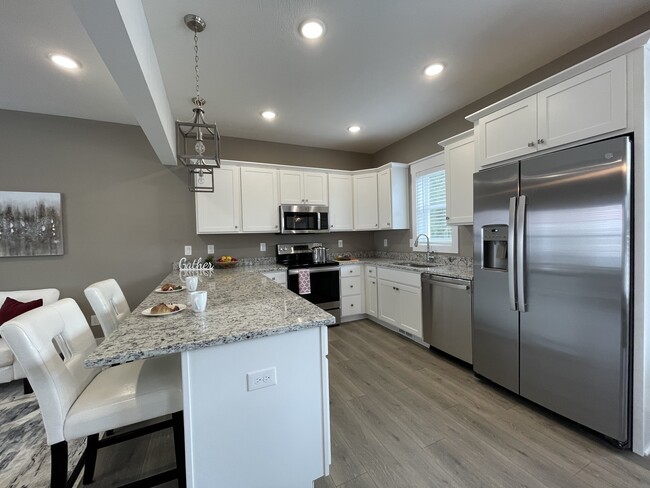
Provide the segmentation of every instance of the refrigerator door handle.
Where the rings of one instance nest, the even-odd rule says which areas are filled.
[[[516,228],[517,238],[516,242],[517,246],[516,252],[517,288],[517,300],[518,310],[521,312],[525,312],[526,308],[524,275],[525,247],[525,230],[526,208],[526,196],[522,195],[519,198],[517,213],[517,223]]]
[[[513,311],[517,311],[515,263],[515,225],[516,219],[517,197],[511,197],[509,204],[508,238],[507,245],[508,286],[510,309]]]

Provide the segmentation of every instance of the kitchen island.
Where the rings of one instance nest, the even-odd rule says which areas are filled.
[[[328,474],[330,461],[329,402],[327,355],[327,326],[334,323],[334,317],[253,270],[232,269],[201,276],[198,289],[208,291],[208,305],[205,313],[195,314],[188,309],[173,315],[158,317],[143,317],[142,311],[161,302],[188,304],[188,296],[185,291],[169,294],[151,293],[134,311],[85,361],[87,367],[100,367],[135,360],[180,353],[182,366],[187,476],[187,487],[221,486],[230,488],[255,486],[274,487],[310,487],[314,479]],[[178,273],[171,273],[162,283],[182,284]]]

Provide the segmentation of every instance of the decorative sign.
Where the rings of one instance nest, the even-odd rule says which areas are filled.
[[[63,241],[61,193],[18,192],[0,191],[0,257],[29,256],[40,256],[63,255]]]
[[[193,261],[189,261],[184,257],[179,260],[178,264],[178,268],[180,272],[211,272],[214,268],[213,264],[203,261],[203,258],[194,259]]]

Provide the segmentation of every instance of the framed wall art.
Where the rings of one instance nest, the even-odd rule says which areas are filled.
[[[61,193],[24,192],[0,191],[0,257],[39,256],[63,255],[64,251],[63,244]]]

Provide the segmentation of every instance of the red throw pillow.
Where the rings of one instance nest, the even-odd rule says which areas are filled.
[[[4,303],[0,309],[0,325],[26,312],[41,306],[43,305],[43,299],[38,299],[27,302],[21,302],[10,297],[7,297]]]

